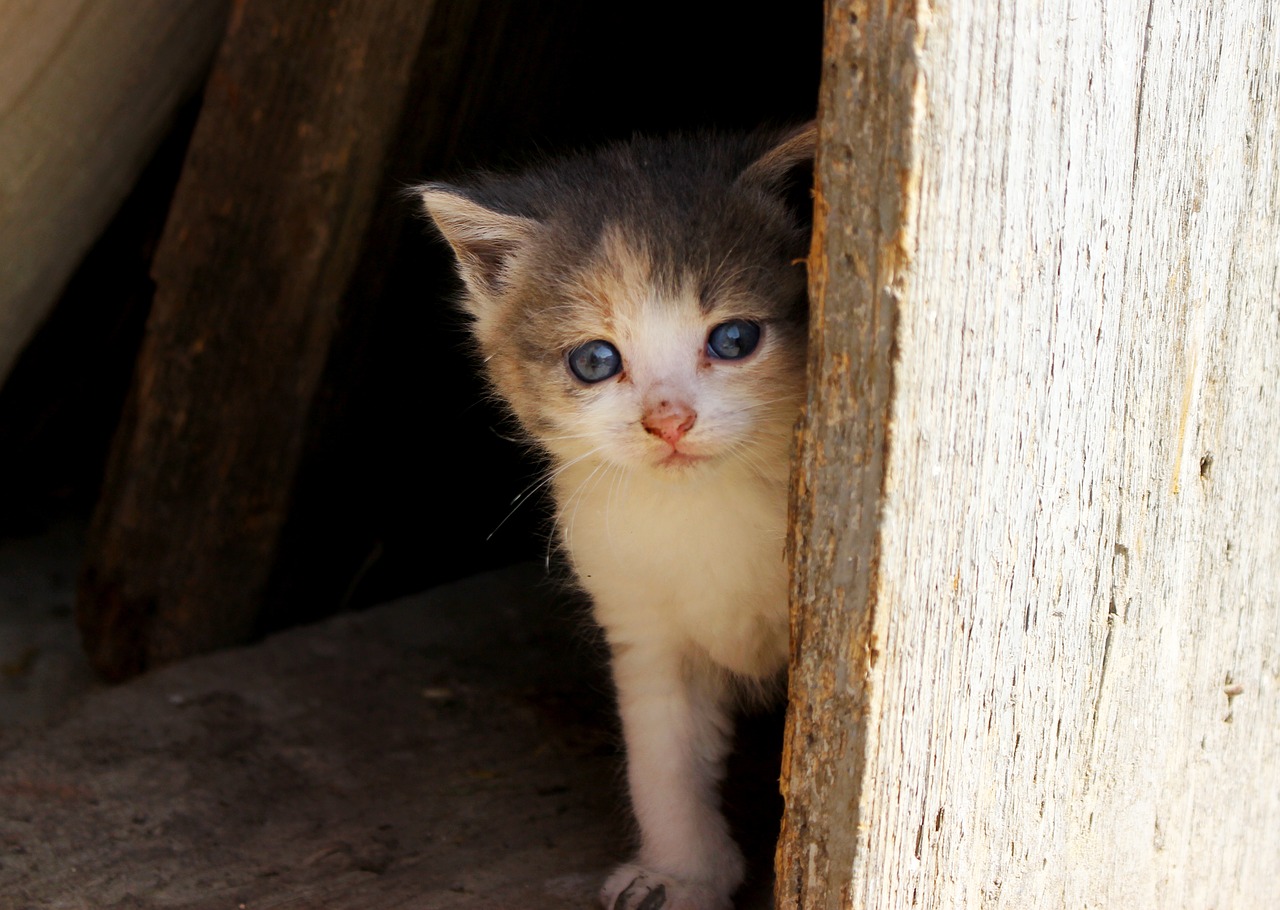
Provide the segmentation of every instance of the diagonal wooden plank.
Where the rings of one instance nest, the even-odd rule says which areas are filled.
[[[234,8],[154,267],[157,291],[124,422],[118,435],[93,528],[79,592],[78,617],[89,653],[100,672],[116,679],[174,658],[243,639],[252,632],[290,500],[293,480],[328,354],[341,321],[341,305],[364,246],[434,4],[415,0],[381,3],[248,0]]]

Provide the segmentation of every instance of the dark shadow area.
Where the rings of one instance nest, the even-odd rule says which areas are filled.
[[[170,132],[98,242],[91,249],[63,292],[61,300],[17,361],[7,380],[0,387],[0,537],[20,537],[43,531],[48,517],[63,515],[86,517],[94,505],[113,433],[120,418],[154,290],[149,269],[199,109],[198,98],[183,108]]]

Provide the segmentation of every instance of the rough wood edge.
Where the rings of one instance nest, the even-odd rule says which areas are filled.
[[[898,316],[914,247],[913,216],[919,180],[916,137],[924,96],[919,60],[927,22],[927,6],[914,2],[881,6],[850,0],[833,0],[827,7],[815,196],[815,228],[809,264],[811,305],[808,403],[798,434],[793,474],[791,535],[787,546],[791,568],[792,661],[782,780],[786,804],[776,861],[776,906],[781,910],[846,907],[864,820],[859,809],[866,757],[875,744],[875,692],[871,677],[878,657],[877,606],[880,513],[885,491]]]

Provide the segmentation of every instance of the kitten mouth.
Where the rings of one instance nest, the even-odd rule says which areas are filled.
[[[698,464],[707,460],[708,456],[697,455],[675,450],[673,450],[659,461],[659,465],[663,467],[674,468],[686,467]]]

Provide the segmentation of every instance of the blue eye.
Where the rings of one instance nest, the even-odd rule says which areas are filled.
[[[622,367],[622,358],[616,347],[607,341],[597,339],[582,344],[569,351],[566,358],[569,369],[581,381],[591,384],[600,382],[619,373]]]
[[[717,358],[729,360],[741,359],[751,354],[758,346],[762,328],[756,323],[740,319],[734,319],[721,324],[713,328],[708,336],[707,347],[710,354]]]

